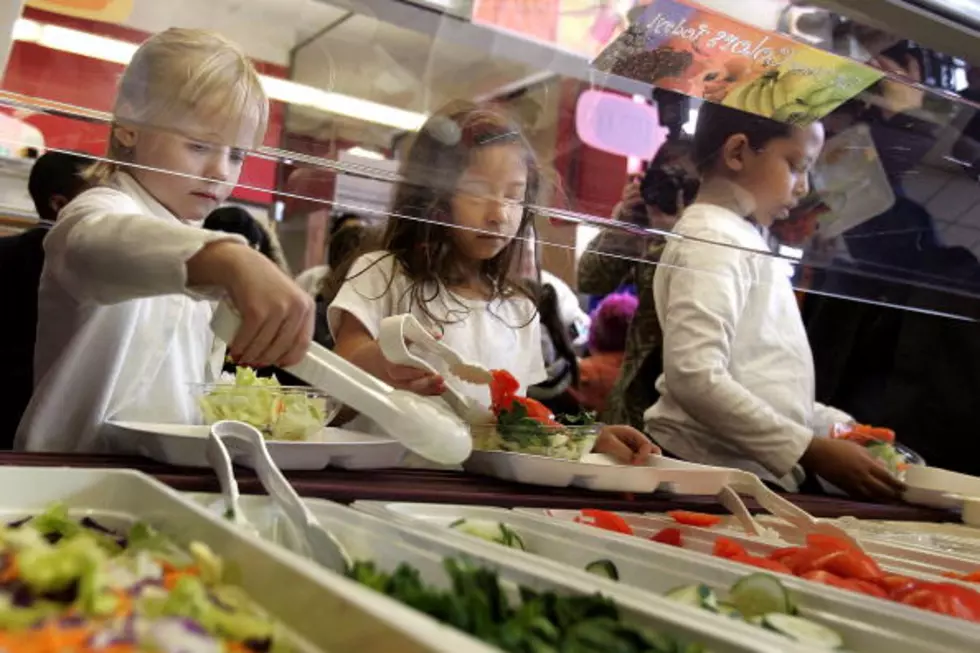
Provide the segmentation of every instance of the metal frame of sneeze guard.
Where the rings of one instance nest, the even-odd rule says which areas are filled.
[[[352,364],[331,351],[315,343],[311,343],[310,348],[301,362],[286,369],[291,373],[334,397],[344,404],[371,418],[392,437],[417,454],[437,463],[451,465],[463,462],[472,453],[472,441],[468,425],[449,409],[415,394],[395,389]],[[223,300],[216,309],[211,323],[212,331],[225,343],[231,342],[240,325],[240,318],[230,305]]]

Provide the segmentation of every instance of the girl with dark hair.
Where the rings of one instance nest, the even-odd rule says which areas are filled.
[[[468,103],[450,104],[429,118],[415,139],[402,166],[381,250],[358,257],[351,266],[341,266],[328,280],[324,292],[334,298],[328,309],[328,321],[337,353],[395,387],[431,396],[442,395],[448,384],[485,405],[491,404],[487,388],[463,383],[448,373],[435,374],[387,363],[377,341],[381,319],[393,315],[411,313],[467,359],[492,369],[507,369],[519,381],[523,390],[546,379],[535,298],[520,278],[521,263],[533,216],[527,207],[536,203],[541,173],[532,149],[516,126],[493,110]],[[644,457],[653,449],[641,434],[616,428],[607,430],[595,448],[632,457],[638,454]],[[446,372],[443,360],[422,354],[435,369]]]
[[[790,265],[770,253],[762,231],[787,214],[808,192],[808,173],[823,148],[824,134],[820,122],[804,127],[783,124],[714,104],[702,105],[692,151],[703,180],[695,202],[686,209],[672,231],[679,236],[666,244],[655,274],[653,295],[664,336],[663,373],[657,384],[661,397],[645,414],[647,431],[671,453],[696,462],[747,469],[790,491],[800,489],[806,473],[823,478],[846,492],[869,498],[895,498],[903,486],[862,447],[850,441],[828,438],[835,425],[854,423],[849,415],[816,402],[813,360],[792,287]]]

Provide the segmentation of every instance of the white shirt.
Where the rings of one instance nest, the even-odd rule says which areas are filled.
[[[661,399],[644,414],[647,427],[654,439],[669,451],[690,461],[745,469],[794,491],[803,475],[796,465],[814,436],[826,436],[833,423],[853,421],[847,414],[815,403],[815,379],[812,356],[790,279],[789,263],[771,256],[764,240],[754,226],[735,213],[714,205],[696,204],[687,209],[672,231],[683,238],[669,239],[656,271],[653,289],[659,320],[664,332],[664,373],[657,382]]]
[[[300,273],[295,280],[297,284],[306,292],[310,295],[315,297],[319,292],[323,281],[331,271],[329,265],[319,265],[308,269]]]
[[[460,297],[440,287],[432,293],[426,292],[424,296],[433,298],[426,306],[432,314],[448,323],[442,325],[442,341],[470,361],[491,369],[507,369],[521,384],[521,391],[546,379],[538,316],[531,301],[520,296],[491,302]],[[355,261],[344,284],[328,309],[328,322],[334,338],[342,312],[346,311],[356,318],[373,337],[377,338],[382,318],[411,312],[423,325],[435,331],[439,330],[412,299],[411,290],[413,283],[404,273],[393,257],[384,251],[361,256]],[[490,397],[487,387],[465,383],[448,373],[445,363],[437,357],[422,353],[421,357],[440,371],[449,385],[489,407]]]
[[[545,270],[541,270],[541,282],[554,288],[558,304],[559,318],[563,326],[573,332],[575,344],[585,343],[591,324],[591,318],[582,308],[578,295],[572,290],[570,286],[557,276]]]
[[[188,384],[205,382],[213,338],[209,326],[211,303],[190,297],[186,285],[186,262],[206,244],[217,240],[244,240],[239,237],[183,224],[145,191],[131,176],[120,172],[110,186],[88,189],[65,207],[44,242],[45,262],[40,282],[37,342],[35,352],[35,392],[16,433],[15,448],[35,451],[100,452],[109,448],[101,435],[104,421],[114,419],[170,423],[193,423],[197,408]]]

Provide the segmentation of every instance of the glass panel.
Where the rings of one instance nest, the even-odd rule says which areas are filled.
[[[133,162],[124,143],[110,142],[112,122],[161,134],[189,135],[168,101],[180,94],[160,91],[148,75],[146,94],[132,96],[132,107],[115,103],[120,77],[140,42],[174,25],[220,31],[253,61],[270,100],[268,128],[259,140],[239,139],[231,143],[248,154],[240,175],[230,174],[221,184],[235,187],[227,200],[268,222],[280,243],[282,263],[294,274],[326,264],[335,216],[353,212],[380,230],[399,219],[458,228],[451,203],[466,201],[477,214],[491,209],[528,217],[531,228],[519,233],[536,247],[519,248],[525,272],[536,264],[575,287],[582,255],[599,233],[619,238],[598,255],[610,270],[623,269],[610,288],[639,282],[644,294],[654,274],[651,254],[670,234],[677,207],[692,201],[697,178],[693,164],[717,162],[721,149],[705,153],[711,160],[694,161],[675,143],[693,135],[703,96],[718,101],[750,79],[735,71],[737,50],[689,48],[675,59],[640,56],[646,67],[596,69],[589,62],[600,53],[648,42],[650,9],[676,11],[677,3],[633,1],[501,0],[402,2],[395,0],[265,0],[53,2],[29,0],[20,15],[0,24],[14,38],[0,93],[0,148],[4,225],[17,230],[33,218],[33,207],[23,188],[30,160],[44,149],[79,152],[88,158],[171,173],[175,180],[198,174],[158,157]],[[946,54],[891,41],[835,39],[838,14],[789,20],[790,2],[756,0],[747,16],[742,2],[702,2],[701,21],[737,16],[774,43],[783,35],[860,62],[889,51],[897,68],[876,62],[882,78],[823,117],[827,145],[807,176],[810,193],[769,228],[757,218],[769,249],[756,255],[783,262],[798,290],[975,321],[980,290],[980,116],[980,80],[958,50]],[[478,171],[469,155],[499,139],[507,146],[526,140],[541,175],[536,194],[526,193],[523,159],[500,175],[488,159]],[[437,118],[454,100],[486,104],[509,123],[474,126]],[[215,133],[236,126],[244,105],[224,104],[211,113]],[[670,174],[644,174],[644,166],[654,155],[670,161]],[[428,140],[431,157],[400,168],[423,138]],[[418,194],[410,202],[393,205],[395,189],[410,182]],[[181,218],[199,220],[213,207],[206,196]],[[855,25],[874,28],[877,2],[869,3]],[[783,161],[779,173],[803,176],[805,161]],[[496,228],[478,220],[470,229],[494,236]],[[631,175],[639,186],[624,204]],[[921,58],[916,76],[909,61]],[[943,65],[924,71],[926,61]]]

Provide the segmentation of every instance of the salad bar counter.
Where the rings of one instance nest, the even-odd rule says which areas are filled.
[[[319,471],[285,471],[299,495],[348,503],[359,500],[381,500],[465,504],[508,507],[576,508],[589,507],[636,512],[659,512],[680,509],[714,512],[724,510],[712,497],[656,494],[648,495],[617,492],[598,492],[575,488],[561,488],[527,485],[451,471],[397,468],[372,470],[351,470],[329,468]],[[139,457],[121,456],[0,452],[0,466],[46,467],[51,466],[134,469],[141,471],[180,491],[199,492],[218,491],[218,484],[213,471],[207,468],[188,468],[176,467]],[[816,517],[851,516],[862,519],[933,522],[957,521],[956,515],[950,511],[903,504],[883,505],[826,496],[793,495],[791,501]],[[250,469],[239,469],[239,486],[243,493],[264,493],[259,480]],[[751,499],[745,498],[749,509],[755,508]]]

